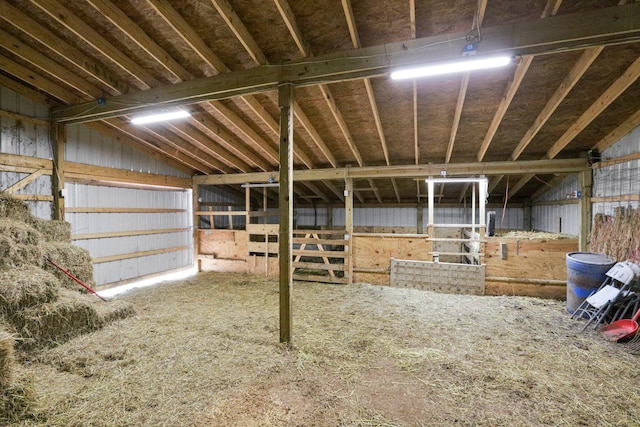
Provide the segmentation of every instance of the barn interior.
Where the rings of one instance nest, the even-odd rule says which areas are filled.
[[[618,400],[634,393],[640,345],[633,337],[623,343],[604,341],[597,327],[633,317],[640,303],[632,272],[623,301],[589,328],[575,313],[615,264],[640,264],[640,4],[629,0],[453,0],[317,0],[0,0],[0,300],[0,420],[22,426],[95,425],[636,425],[640,410]],[[598,255],[600,270],[575,271],[582,253]],[[143,122],[149,114],[166,115],[161,121]]]

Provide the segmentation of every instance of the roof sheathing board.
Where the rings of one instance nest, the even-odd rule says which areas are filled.
[[[525,134],[531,127],[554,93],[582,52],[576,51],[535,57],[526,75],[530,78],[525,78],[516,93],[503,119],[485,156],[485,161],[497,161],[508,159]],[[538,159],[543,156],[544,152],[535,153],[532,158]],[[532,147],[526,154],[531,155],[536,148]],[[527,158],[521,155],[520,159]]]
[[[638,56],[640,52],[640,45],[619,45],[605,48],[582,78],[575,86],[531,143],[525,152],[545,153],[569,128],[621,75],[621,70],[625,70]]]

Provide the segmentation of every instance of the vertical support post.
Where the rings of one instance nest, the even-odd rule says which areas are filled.
[[[488,181],[482,181],[478,183],[479,191],[479,199],[478,203],[479,207],[479,230],[480,238],[483,239],[486,237],[486,211],[487,189]],[[483,174],[480,178],[484,178]]]
[[[50,137],[54,151],[52,182],[53,204],[53,211],[52,213],[53,219],[65,221],[64,187],[65,181],[64,177],[65,167],[65,157],[66,129],[64,124],[52,121],[50,125]]]
[[[486,240],[486,204],[487,198],[488,182],[484,180],[478,183],[479,189],[479,214],[480,218],[479,225],[480,223],[479,236],[480,240]],[[480,254],[478,261],[480,265],[484,264],[484,257]],[[485,253],[484,244],[480,244],[480,253]],[[481,178],[484,178],[484,175],[481,175]]]
[[[346,257],[347,269],[346,273],[348,276],[348,284],[353,284],[353,180],[348,177],[345,180],[345,191],[344,195],[345,203],[345,232],[346,234],[345,239],[347,242],[346,253],[347,251]]]
[[[248,231],[250,222],[250,217],[251,205],[250,194],[251,190],[248,185],[247,185],[245,189],[245,213],[246,211],[245,220],[245,231]]]
[[[430,180],[427,184],[428,198],[428,225],[427,223],[428,231],[428,239],[435,239],[434,230],[434,215],[435,205],[434,196],[435,198],[434,191],[435,187],[433,182]],[[432,251],[433,253],[433,240],[431,240]],[[435,257],[432,257],[432,260],[435,260]]]
[[[424,234],[424,204],[420,201],[417,205],[417,234]]]
[[[593,179],[592,174],[592,170],[588,170],[580,173],[580,178],[581,196],[579,200],[579,250],[584,252],[588,251],[589,241],[589,234],[591,230],[592,220],[592,206],[591,202],[592,192],[592,183]]]
[[[327,229],[333,229],[334,218],[333,217],[333,206],[329,205],[326,207],[327,213]]]
[[[475,239],[476,219],[476,184],[474,181],[472,184],[472,203],[471,207],[472,219],[472,235]]]
[[[280,163],[279,180],[279,286],[280,342],[291,343],[292,337],[292,310],[291,301],[292,279],[292,237],[293,215],[293,117],[294,87],[290,84],[281,84],[278,89],[278,97],[280,112],[279,165]]]
[[[200,217],[197,213],[199,210],[199,185],[192,180],[192,196],[193,218],[193,239],[194,265],[198,267],[198,271],[201,271],[201,264],[199,258],[199,235]]]

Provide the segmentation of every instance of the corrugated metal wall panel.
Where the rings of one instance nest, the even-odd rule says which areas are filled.
[[[579,232],[579,204],[569,204],[547,205],[537,205],[532,207],[531,215],[532,219],[532,228],[537,231],[556,233],[560,232],[564,234],[577,235]],[[552,189],[541,195],[535,202],[546,202],[567,200],[572,193],[580,190],[579,178],[577,174],[567,175],[567,177]]]
[[[150,157],[102,134],[82,124],[67,125],[67,142],[65,146],[65,157],[67,161],[126,170],[189,178],[190,176]]]
[[[6,117],[0,117],[0,152],[25,156],[51,159],[53,154],[49,140],[48,127]],[[47,119],[49,115],[47,108],[32,101],[4,87],[0,87],[0,109],[36,118]],[[18,190],[16,194],[51,195],[51,176],[42,176],[23,188]],[[32,214],[43,219],[51,219],[52,207],[50,202],[40,202],[28,201]],[[0,172],[0,190],[7,188],[29,175],[27,174],[7,172]]]
[[[78,240],[74,241],[75,244],[88,250],[93,258],[97,258],[184,246],[188,248],[179,251],[96,264],[94,270],[95,281],[99,285],[134,278],[140,276],[189,266],[193,264],[193,240],[191,190],[162,191],[109,187],[104,187],[69,183],[67,187],[66,206],[94,208],[138,208],[181,209],[185,212],[153,213],[67,213],[67,220],[72,224],[72,235],[91,233],[105,233],[182,228],[186,231],[160,234]]]
[[[600,168],[594,170],[594,180],[593,193],[594,197],[611,197],[631,195],[636,195],[640,194],[640,159],[637,159],[606,167]],[[602,155],[603,160],[620,157],[640,152],[640,127],[638,127],[603,152]],[[620,207],[628,207],[637,208],[640,206],[640,202],[636,201],[610,201],[594,203],[592,211],[594,215],[599,213],[607,215],[614,215],[615,208]]]

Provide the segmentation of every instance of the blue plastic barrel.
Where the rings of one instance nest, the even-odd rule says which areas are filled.
[[[580,252],[571,252],[566,255],[567,277],[567,309],[571,314],[576,310],[585,299],[603,283],[606,278],[606,272],[615,265],[616,259],[598,253]]]

